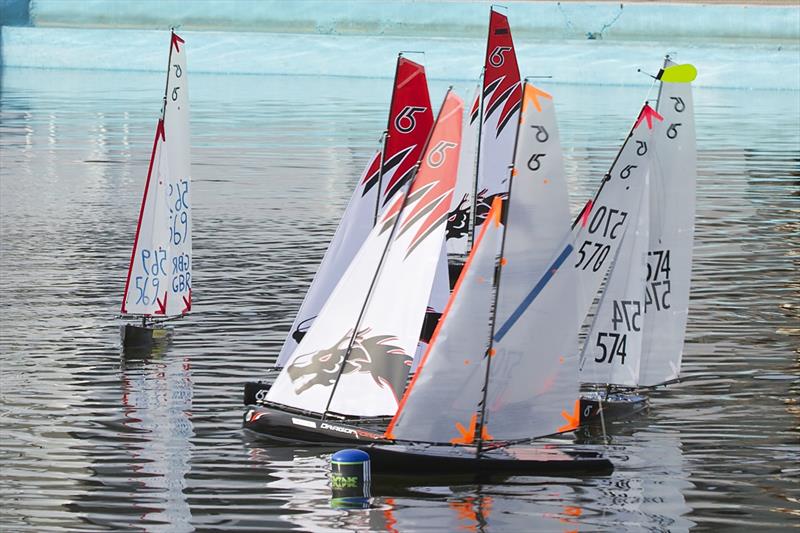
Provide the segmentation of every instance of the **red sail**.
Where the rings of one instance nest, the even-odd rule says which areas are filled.
[[[433,125],[433,116],[424,66],[399,55],[388,123],[388,136],[386,140],[383,161],[383,172],[381,177],[382,205],[392,198],[397,191],[401,189],[411,176]],[[379,161],[374,161],[372,167],[365,177],[365,194],[379,179],[378,171]]]
[[[483,106],[484,112],[483,117],[484,123],[495,113],[500,113],[497,123],[497,135],[505,128],[515,111],[519,108],[521,101],[521,95],[520,74],[513,42],[507,17],[499,12],[492,10],[490,16],[489,33],[487,43],[483,88],[484,102]]]

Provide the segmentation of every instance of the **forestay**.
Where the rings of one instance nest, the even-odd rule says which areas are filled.
[[[645,386],[656,385],[679,377],[688,312],[694,227],[696,178],[696,143],[691,83],[697,75],[692,65],[676,65],[669,60],[661,74],[661,84],[657,110],[665,119],[656,126],[653,141],[654,170],[650,189],[650,207],[651,219],[644,307],[644,356],[640,372],[639,384]]]
[[[644,146],[651,142],[653,122],[659,118],[646,104],[594,201],[587,205],[581,217],[538,281],[531,281],[524,290],[509,290],[504,283],[505,267],[501,267],[496,320],[490,362],[484,429],[497,440],[531,438],[574,429],[578,420],[578,338],[579,330],[598,291],[631,221],[630,214],[642,198],[642,191],[649,168],[649,158]],[[527,227],[517,227],[510,218],[506,235],[528,231]],[[503,256],[503,263],[512,264],[519,259],[510,251]],[[512,311],[506,315],[499,314],[500,309]]]
[[[319,316],[290,358],[267,395],[268,401],[322,414],[328,412],[357,416],[393,416],[405,383],[420,331],[445,233],[445,224],[457,173],[463,103],[454,93],[448,93],[424,154],[419,171],[407,195],[392,200],[321,310]]]
[[[157,125],[128,272],[121,310],[122,314],[138,314],[148,316],[175,316],[191,311],[191,271],[192,263],[189,111],[185,45],[183,39],[172,32],[163,115]]]
[[[482,123],[479,144],[478,169],[476,188],[474,234],[484,219],[495,195],[505,196],[508,190],[509,167],[512,162],[516,130],[521,102],[520,75],[513,42],[507,17],[492,9],[490,15],[490,22],[486,53],[482,93]]]
[[[433,116],[424,67],[400,55],[398,59],[389,116],[387,134],[383,148],[372,159],[362,175],[305,297],[274,366],[282,367],[296,348],[298,342],[310,327],[327,299],[369,234],[382,207],[395,196],[408,181],[413,173],[433,124]],[[382,197],[377,197],[380,188]]]
[[[492,304],[494,299],[494,276],[502,229],[500,222],[502,202],[497,198],[488,216],[492,223],[483,225],[428,349],[406,393],[395,417],[389,425],[386,433],[389,438],[444,443],[470,443],[473,439],[477,416],[476,407],[480,400],[485,374],[485,353],[488,348]]]

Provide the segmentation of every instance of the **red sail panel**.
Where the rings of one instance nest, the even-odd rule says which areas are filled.
[[[381,177],[382,205],[389,201],[403,186],[413,174],[413,170],[420,157],[423,148],[432,128],[434,120],[425,71],[423,66],[400,55],[398,60],[388,124],[388,136],[386,140],[383,161],[383,172]],[[365,191],[375,184],[379,178],[376,165],[365,178],[370,181]]]
[[[492,9],[490,16],[489,32],[487,44],[483,85],[484,103],[484,124],[495,113],[499,113],[499,117],[496,121],[498,135],[508,124],[510,119],[519,108],[521,101],[520,73],[508,20],[506,16]]]

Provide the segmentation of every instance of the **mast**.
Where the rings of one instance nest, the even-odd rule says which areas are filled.
[[[325,420],[340,380],[352,351],[363,318],[371,298],[376,283],[379,277],[387,255],[398,227],[401,221],[401,216],[409,200],[408,190],[410,191],[418,172],[421,159],[426,152],[436,124],[444,109],[444,104],[453,87],[449,87],[439,112],[439,116],[428,134],[424,147],[414,169],[414,173],[405,186],[406,191],[398,212],[391,229],[390,233],[367,292],[367,296],[362,305],[358,316],[344,356],[337,372],[336,378],[330,393],[324,410],[322,414],[322,420]]]
[[[474,242],[475,234],[475,229],[477,225],[477,210],[478,178],[480,165],[481,143],[482,132],[483,128],[484,95],[485,64],[479,78],[480,84],[478,114],[478,131],[476,148],[475,169],[473,180],[473,192],[471,202],[471,223],[468,232],[468,244],[467,249],[471,249]],[[487,39],[487,48],[488,46],[488,37]]]
[[[507,229],[507,226],[503,231],[501,241],[499,260],[495,282],[495,291],[491,314],[488,347],[485,357],[486,361],[486,367],[482,392],[482,398],[479,404],[479,413],[476,424],[476,437],[477,442],[476,453],[476,459],[480,458],[483,446],[483,429],[485,424],[486,406],[488,391],[488,386],[492,356],[494,351],[493,342],[495,332],[497,308],[499,296]],[[508,211],[511,205],[511,194],[513,186],[513,179],[516,172],[514,165],[517,153],[520,130],[525,113],[520,112],[515,136],[515,140],[512,158],[512,163],[509,167],[509,186],[505,213],[501,212],[501,219],[509,220]],[[524,101],[526,79],[523,84],[522,91]]]

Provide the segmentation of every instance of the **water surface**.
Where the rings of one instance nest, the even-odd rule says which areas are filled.
[[[698,202],[693,289],[682,382],[654,393],[648,415],[610,426],[608,453],[617,466],[613,476],[583,479],[515,477],[497,484],[381,487],[370,510],[347,511],[331,508],[325,450],[268,445],[242,434],[241,386],[270,367],[353,187],[385,124],[391,81],[378,79],[199,75],[191,78],[194,228],[193,315],[179,322],[171,345],[139,357],[123,357],[119,347],[118,312],[163,84],[162,75],[146,73],[5,69],[0,87],[0,427],[2,471],[0,529],[17,531],[250,529],[353,530],[654,530],[786,528],[800,520],[800,275],[800,103],[796,93],[700,89],[696,94],[698,149]],[[642,88],[553,86],[574,207],[585,202],[610,163],[646,93]],[[448,84],[434,81],[431,96],[438,106]],[[471,83],[459,82],[455,90],[471,95]]]

